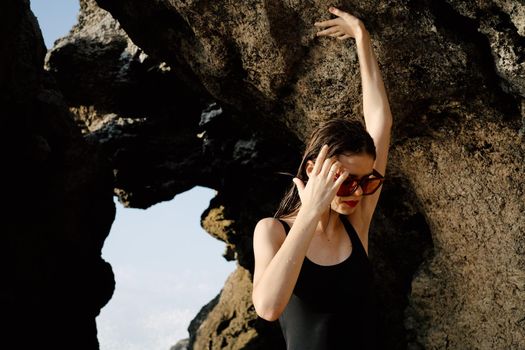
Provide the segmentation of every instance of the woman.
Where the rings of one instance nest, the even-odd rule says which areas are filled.
[[[318,32],[317,36],[330,36],[342,40],[352,37],[356,40],[363,91],[363,109],[366,128],[359,122],[342,119],[334,119],[322,124],[312,133],[296,177],[288,193],[283,199],[274,218],[264,218],[257,223],[254,233],[255,266],[252,298],[257,314],[268,321],[279,320],[288,348],[302,350],[370,349],[378,347],[375,329],[374,292],[372,288],[372,270],[368,257],[368,232],[373,213],[377,204],[386,168],[392,119],[384,84],[371,45],[369,35],[361,21],[350,14],[332,7],[328,10],[338,18],[315,23],[319,28],[327,28]]]

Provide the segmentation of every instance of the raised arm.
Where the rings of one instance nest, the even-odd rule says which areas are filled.
[[[361,20],[350,14],[332,7],[328,10],[338,17],[330,20],[314,23],[317,27],[327,28],[317,33],[318,36],[330,36],[342,40],[353,37],[356,41],[357,51],[359,60],[363,94],[363,111],[366,128],[373,139],[376,149],[376,159],[373,167],[383,175],[385,175],[391,134],[391,129],[393,121],[388,100],[383,81],[371,43],[369,34]],[[361,205],[361,215],[365,228],[369,226],[371,219],[381,193],[381,189],[372,195],[363,197]]]
[[[376,147],[377,158],[373,167],[382,174],[385,174],[388,152],[389,148],[392,123],[392,117],[389,104],[382,77],[371,43],[369,35],[362,22],[359,22],[359,29],[356,37],[357,51],[359,60],[363,94],[363,110],[366,128],[373,139]]]

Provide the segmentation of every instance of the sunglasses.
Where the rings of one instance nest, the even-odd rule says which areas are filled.
[[[355,192],[359,186],[362,190],[362,195],[371,195],[377,191],[380,187],[384,181],[384,177],[377,171],[374,168],[373,171],[369,176],[359,179],[355,179],[349,176],[341,185],[338,190],[337,195],[342,197],[349,196]],[[340,177],[336,174],[336,178]]]

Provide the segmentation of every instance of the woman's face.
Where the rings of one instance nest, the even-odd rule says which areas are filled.
[[[348,155],[340,155],[336,157],[345,169],[347,169],[349,173],[348,178],[352,177],[359,180],[372,174],[374,162],[373,157],[365,153]],[[344,215],[348,215],[354,212],[358,207],[362,198],[362,190],[360,186],[353,193],[348,196],[340,196],[336,195],[331,203],[332,210]]]

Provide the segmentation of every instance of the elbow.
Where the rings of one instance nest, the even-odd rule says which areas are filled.
[[[264,319],[264,320],[272,322],[278,320],[283,310],[277,307],[269,305],[263,301],[259,300],[252,295],[252,301],[256,312],[258,316]]]
[[[265,309],[261,309],[255,308],[257,315],[267,321],[273,322],[278,320],[280,315],[280,312],[278,312],[274,309],[269,309],[271,308]]]

